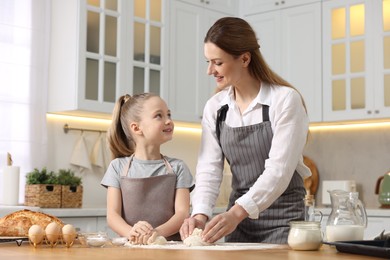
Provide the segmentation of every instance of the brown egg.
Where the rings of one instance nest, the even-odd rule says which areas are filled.
[[[32,243],[37,244],[41,243],[44,237],[45,233],[45,232],[41,226],[37,225],[32,225],[29,229],[28,235],[30,240]]]
[[[76,237],[77,234],[75,229],[73,225],[69,224],[67,224],[62,228],[62,232],[63,240],[64,241],[66,245],[72,245],[73,242]]]
[[[61,227],[58,223],[54,222],[52,222],[48,224],[45,230],[46,234],[46,237],[49,242],[53,244],[57,242],[59,237],[60,237],[61,233]]]

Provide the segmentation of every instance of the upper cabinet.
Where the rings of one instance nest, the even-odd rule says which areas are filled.
[[[321,3],[310,1],[310,4],[304,4],[305,1],[290,1],[286,0],[282,1],[286,6],[275,9],[265,12],[260,7],[264,5],[267,9],[269,4],[277,1],[245,1],[242,3],[257,5],[257,10],[261,10],[261,13],[253,14],[243,14],[245,19],[249,22],[256,32],[259,42],[261,52],[266,61],[274,71],[293,85],[302,95],[305,101],[310,121],[313,122],[318,122],[322,121],[322,98],[321,66],[322,62],[321,57]],[[300,3],[300,5],[293,5],[293,3]],[[290,7],[286,7],[289,2]]]
[[[71,0],[63,1],[57,0],[51,2],[51,33],[48,107],[50,112],[83,115],[107,115],[112,113],[115,101],[123,94],[134,94],[149,91],[159,94],[163,97],[167,95],[166,84],[167,78],[163,74],[163,69],[167,62],[165,55],[167,46],[164,42],[163,32],[165,31],[164,0],[137,0],[133,1],[115,0]]]
[[[281,9],[302,5],[315,2],[320,2],[320,0],[266,0],[243,0],[245,1],[240,1],[240,10],[243,15],[249,15],[261,13]]]
[[[323,14],[324,18],[323,29],[323,87],[324,121],[353,120],[390,117],[390,0],[375,1],[353,0],[338,1],[334,0],[323,2]]]
[[[229,14],[210,10],[208,2],[220,2],[221,11],[228,8],[224,5],[231,6],[233,1],[183,1],[172,0],[170,10],[170,52],[169,97],[168,102],[174,120],[190,122],[200,122],[203,113],[203,109],[206,102],[212,95],[215,91],[216,85],[213,77],[207,75],[207,64],[203,50],[203,41],[206,34],[211,25],[218,19]]]
[[[213,77],[207,75],[207,64],[203,51],[203,42],[206,32],[217,19],[226,16],[240,16],[246,19],[256,31],[263,55],[270,67],[297,88],[304,97],[311,122],[390,118],[390,0],[322,0],[242,0],[65,0],[52,0],[51,5],[51,29],[48,108],[50,112],[94,116],[98,115],[109,116],[118,97],[127,93],[155,92],[167,101],[172,111],[173,118],[179,121],[200,122],[206,101],[213,95],[216,86]]]
[[[207,9],[228,14],[235,16],[238,15],[238,1],[236,0],[182,0],[180,1],[184,2],[201,7],[207,8]]]

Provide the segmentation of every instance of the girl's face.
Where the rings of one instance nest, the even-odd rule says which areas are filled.
[[[166,142],[172,139],[173,132],[174,128],[174,124],[171,118],[171,113],[165,102],[159,97],[152,97],[144,102],[143,106],[143,110],[140,116],[141,120],[138,124],[139,129],[146,141],[152,144],[161,144]]]
[[[237,86],[242,78],[243,74],[243,69],[246,65],[244,55],[237,58],[235,58],[221,49],[211,42],[204,43],[204,50],[205,56],[208,62],[207,74],[215,77],[218,88],[223,88],[230,85]]]

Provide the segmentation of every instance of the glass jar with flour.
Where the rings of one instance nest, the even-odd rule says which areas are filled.
[[[314,221],[291,221],[290,224],[290,229],[288,237],[288,245],[294,250],[318,250],[322,244],[322,234],[321,229],[320,222]]]

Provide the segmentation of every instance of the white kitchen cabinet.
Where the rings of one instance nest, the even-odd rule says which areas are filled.
[[[238,7],[239,5],[237,0],[180,0],[184,2],[185,2],[212,10],[216,11],[221,12],[235,16],[237,13]]]
[[[275,10],[267,12],[244,16],[256,32],[259,40],[260,50],[263,56],[272,69],[299,90],[305,100],[310,122],[318,122],[322,121],[322,95],[321,68],[321,2],[314,2],[314,3],[287,8]]]
[[[385,218],[381,217],[369,216],[368,218],[368,222],[367,227],[365,231],[365,239],[372,239],[376,237],[383,231],[385,231],[385,233],[389,233],[390,231],[390,219],[389,217]]]
[[[157,92],[164,97],[166,80],[163,70],[166,61],[165,56],[167,46],[164,41],[163,33],[165,32],[165,17],[164,13],[166,1],[139,0],[141,1],[107,0],[98,1],[90,0],[53,0],[51,4],[51,30],[48,107],[49,112],[59,113],[88,115],[92,113],[106,116],[112,113],[114,104],[118,97],[126,93],[131,94],[149,91]]]
[[[174,120],[190,122],[200,122],[202,115],[204,106],[208,98],[214,93],[216,85],[213,78],[207,74],[207,63],[203,53],[204,38],[211,25],[218,19],[226,15],[220,12],[216,12],[204,7],[190,4],[180,1],[171,1],[171,8],[170,33],[170,59],[169,96],[168,103],[172,112],[172,116]]]
[[[320,0],[312,1],[314,0],[260,0],[262,1],[256,0],[243,0],[245,1],[240,1],[240,12],[244,15],[249,15],[267,12],[274,10],[282,9],[287,8],[308,4],[315,2],[320,2]]]
[[[341,1],[323,1],[323,101],[324,121],[355,120],[385,118],[390,117],[390,2],[386,0],[380,1],[348,0]]]

